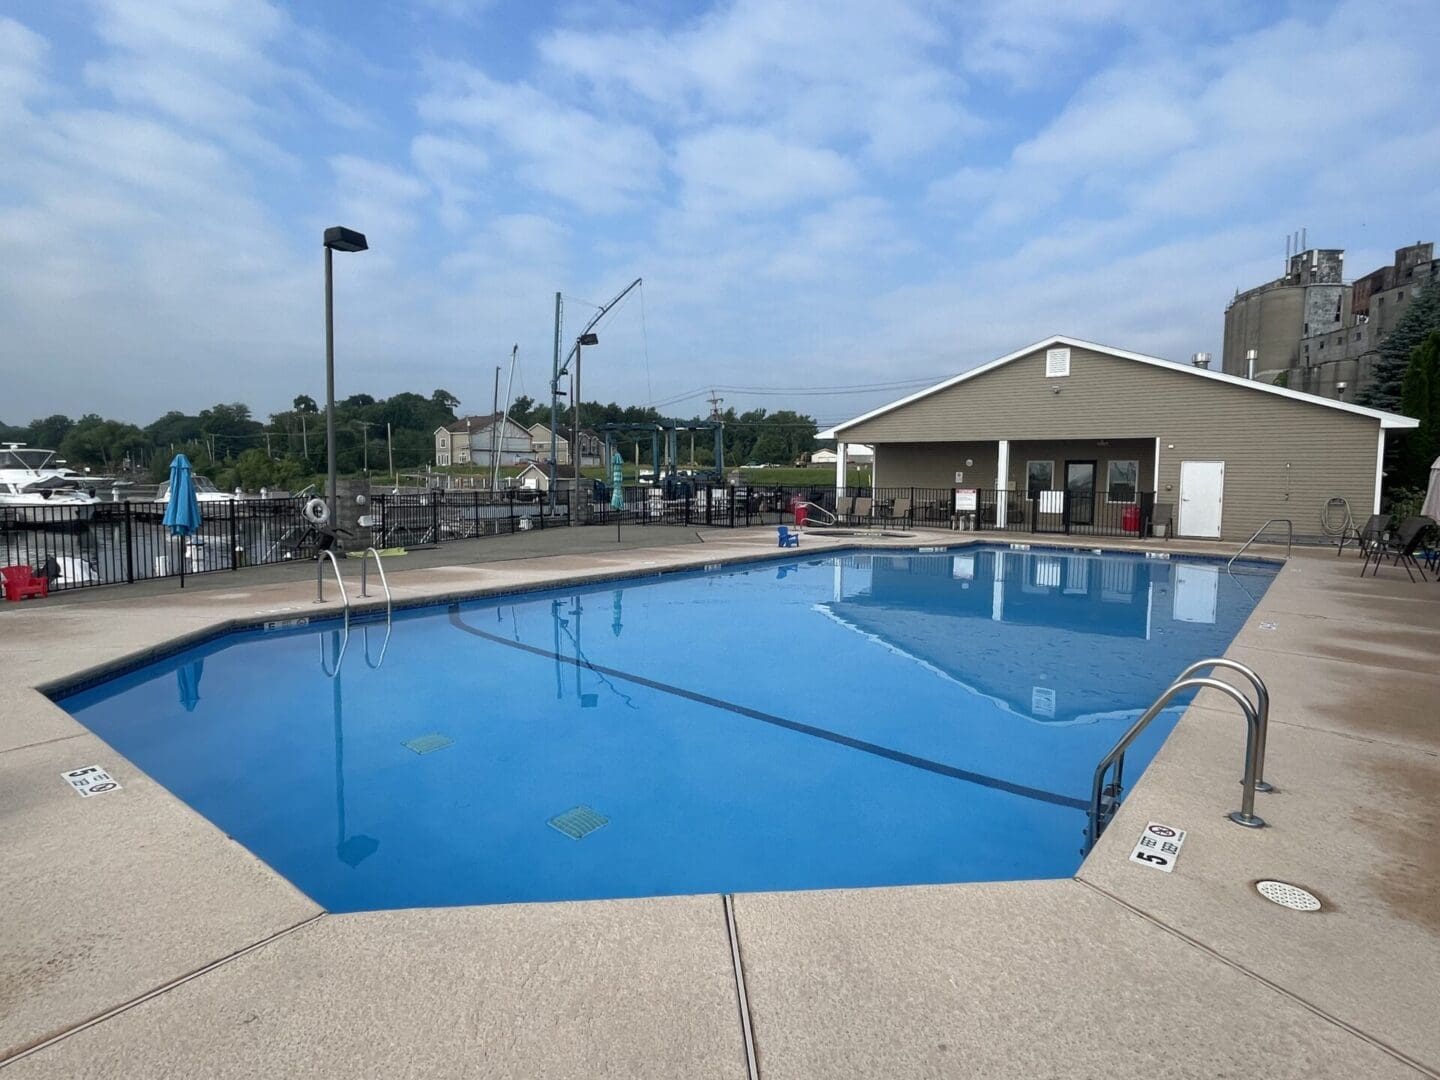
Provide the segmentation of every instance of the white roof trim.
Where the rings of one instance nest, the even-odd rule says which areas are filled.
[[[818,433],[817,438],[836,439],[846,429],[978,376],[993,369],[1050,346],[1063,345],[1085,349],[1166,369],[1188,375],[1217,381],[1259,392],[1274,394],[1313,405],[1329,408],[1378,420],[1382,429],[1410,430],[1419,427],[1418,420],[1392,413],[1338,401],[1229,374],[1177,363],[1157,357],[1127,351],[1065,336],[1058,335],[1034,343],[891,403]]]

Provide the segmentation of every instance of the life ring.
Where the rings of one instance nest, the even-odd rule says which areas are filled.
[[[315,525],[324,525],[328,520],[328,507],[326,502],[319,498],[312,498],[304,506],[302,512],[307,521]]]

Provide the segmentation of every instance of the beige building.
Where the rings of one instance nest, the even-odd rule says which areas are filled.
[[[1109,523],[1131,532],[1158,523],[1191,538],[1244,540],[1271,518],[1292,519],[1297,539],[1322,536],[1327,501],[1342,497],[1360,522],[1378,509],[1385,433],[1419,426],[1409,418],[1066,337],[1054,336],[820,433],[837,441],[837,484],[844,485],[847,443],[859,442],[874,446],[874,500],[904,498],[918,518],[923,503],[933,510],[945,499],[950,513],[926,515],[1043,532],[1084,531]]]

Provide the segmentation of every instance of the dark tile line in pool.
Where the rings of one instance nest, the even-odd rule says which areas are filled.
[[[796,554],[779,555],[769,552],[714,557],[716,562],[695,566],[646,568],[578,575],[559,583],[474,588],[400,600],[392,605],[394,612],[444,607],[453,603],[523,595],[539,596],[583,586],[684,574],[702,576],[742,565],[795,560]],[[273,614],[237,617],[165,643],[37,686],[36,690],[53,701],[88,690],[107,681],[232,634],[257,630],[278,621]],[[1026,551],[1144,556],[1149,549],[1099,548],[1084,544],[1045,543],[1016,548],[1013,542],[976,539],[941,546],[906,544],[841,545],[819,549],[826,556],[874,552],[926,554],[944,554],[967,550]],[[315,617],[297,616],[298,625],[276,628],[275,633],[311,633],[320,624],[342,621],[343,615],[329,610]],[[351,611],[351,624],[382,621],[385,617],[385,604],[378,602]],[[1167,561],[1227,563],[1226,556],[1189,552],[1165,553]],[[1259,557],[1244,563],[1281,567],[1284,561]]]
[[[1015,795],[1072,809],[1090,810],[1089,803],[1085,800],[1019,784],[952,766],[823,728],[786,718],[620,669],[594,663],[490,633],[463,622],[458,602],[449,607],[450,622],[459,630],[485,640],[547,659],[583,667],[587,670],[648,688],[862,752],[925,771]]]

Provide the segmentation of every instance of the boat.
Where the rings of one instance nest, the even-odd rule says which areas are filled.
[[[210,479],[202,475],[193,475],[193,480],[197,501],[202,508],[208,505],[235,503],[242,500],[239,495],[220,491]],[[167,504],[170,499],[170,482],[166,481],[160,484],[154,501]]]
[[[90,521],[100,500],[82,484],[85,478],[55,461],[55,451],[28,447],[21,443],[9,442],[0,447],[0,519],[7,525],[19,524],[40,526],[81,524]]]

